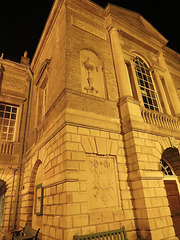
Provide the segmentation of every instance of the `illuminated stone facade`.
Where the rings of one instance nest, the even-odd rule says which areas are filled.
[[[87,0],[68,0],[64,1],[56,0],[53,7],[31,64],[31,72],[28,66],[22,64],[18,71],[28,74],[32,87],[28,85],[29,93],[23,100],[24,105],[28,100],[27,111],[23,112],[26,117],[26,126],[22,125],[25,141],[24,147],[16,166],[19,172],[12,171],[12,176],[19,179],[20,193],[18,197],[17,190],[13,191],[15,195],[14,206],[11,210],[15,212],[11,225],[8,214],[4,213],[3,232],[10,230],[15,226],[24,226],[27,221],[33,228],[40,228],[40,237],[45,240],[54,239],[71,240],[77,233],[84,234],[105,231],[119,228],[125,226],[129,240],[138,239],[168,239],[175,240],[180,234],[180,220],[177,216],[180,212],[179,195],[180,159],[178,150],[180,146],[179,137],[180,125],[179,121],[180,111],[179,97],[180,81],[180,55],[166,47],[167,41],[153,26],[137,13],[109,4],[105,9]],[[5,92],[3,101],[9,102]],[[8,190],[5,194],[5,210],[6,208],[6,198]],[[4,68],[6,60],[1,60]],[[17,107],[22,104],[16,103]],[[5,176],[2,180],[6,182]]]
[[[20,183],[22,180],[21,176],[22,170],[22,159],[24,148],[24,138],[27,133],[26,129],[27,123],[27,114],[29,107],[29,100],[31,85],[32,74],[29,67],[29,59],[26,52],[21,59],[21,63],[17,63],[4,59],[3,58],[3,54],[0,59],[0,232],[2,229],[2,232],[15,228],[18,213],[20,205],[19,204],[19,198],[18,193],[20,190]]]

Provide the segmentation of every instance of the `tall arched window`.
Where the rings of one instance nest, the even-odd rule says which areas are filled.
[[[158,98],[153,81],[150,71],[150,69],[148,66],[140,57],[136,56],[136,57],[134,60],[135,71],[136,73],[137,78],[141,93],[144,105],[144,107],[152,110],[159,111],[160,111],[160,104]]]

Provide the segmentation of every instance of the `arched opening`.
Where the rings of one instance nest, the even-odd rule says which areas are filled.
[[[3,222],[3,217],[4,211],[5,199],[6,185],[6,183],[2,180],[0,180],[0,233],[2,228]]]
[[[179,182],[180,172],[180,157],[179,152],[177,148],[169,148],[164,151],[164,152],[161,159],[161,170],[163,171],[164,175],[164,183],[167,195],[167,198],[169,203],[169,207],[171,212],[171,216],[173,221],[174,228],[176,233],[176,236],[180,238],[180,186]]]
[[[42,162],[40,161],[42,160],[37,160],[33,167],[30,178],[29,193],[29,200],[28,213],[27,217],[26,222],[28,222],[28,225],[31,226],[32,226],[33,210],[34,195],[34,191],[35,185],[36,176],[38,169]]]
[[[41,228],[42,229],[43,211],[43,189],[44,175],[43,164],[39,164],[37,170],[36,169],[36,174],[34,180],[34,193],[33,206],[32,223],[32,227],[35,229]]]

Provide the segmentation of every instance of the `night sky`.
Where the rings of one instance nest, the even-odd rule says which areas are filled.
[[[4,52],[4,58],[19,62],[22,55],[27,50],[31,59],[33,56],[51,8],[53,4],[53,0],[48,0],[14,1],[10,1],[6,0],[6,1],[1,2],[0,9],[0,55]],[[104,7],[108,4],[108,2],[139,13],[157,29],[163,36],[169,40],[168,46],[180,54],[180,0],[163,1],[147,0],[103,0],[93,0],[98,4]]]

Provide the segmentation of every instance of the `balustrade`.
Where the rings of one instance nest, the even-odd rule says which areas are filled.
[[[180,129],[180,124],[178,118],[173,117],[168,115],[166,115],[162,113],[153,111],[147,109],[147,110],[142,109],[141,112],[142,117],[145,123],[146,123],[158,126],[158,127],[167,128],[173,130],[179,131]]]
[[[5,154],[12,155],[14,151],[14,147],[13,142],[3,141],[1,142],[0,143],[0,154]]]

